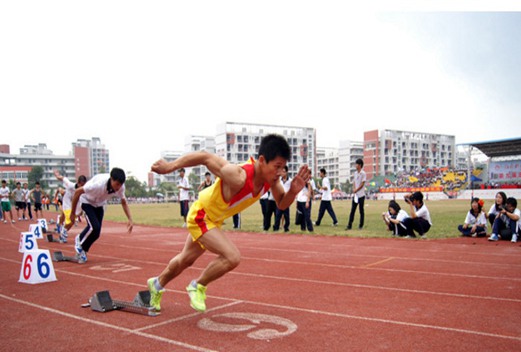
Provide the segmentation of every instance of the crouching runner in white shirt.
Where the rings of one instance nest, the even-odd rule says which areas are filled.
[[[121,204],[128,220],[127,228],[129,233],[132,233],[133,223],[131,213],[126,200],[124,183],[126,179],[125,172],[121,169],[117,168],[113,168],[110,174],[100,174],[95,176],[84,185],[76,190],[74,194],[71,208],[75,210],[81,196],[81,207],[84,212],[87,224],[86,228],[75,238],[75,249],[80,263],[85,263],[87,260],[87,253],[95,241],[99,238],[104,214],[104,207],[107,201],[115,197],[121,199]],[[73,211],[70,216],[72,224],[75,220],[76,214]]]

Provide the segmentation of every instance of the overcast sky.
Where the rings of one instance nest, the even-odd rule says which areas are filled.
[[[496,1],[492,9],[486,1],[458,2],[433,1],[439,7],[420,6],[418,1],[372,2],[363,6],[346,5],[347,1],[105,1],[3,1],[0,6],[0,144],[9,144],[16,155],[25,144],[45,143],[57,155],[69,154],[73,141],[99,137],[110,151],[111,167],[118,166],[145,182],[150,166],[164,150],[182,150],[187,135],[215,135],[217,125],[225,121],[276,124],[317,128],[317,146],[337,147],[340,140],[363,140],[363,131],[378,129],[395,129],[455,135],[458,143],[521,137],[521,12],[492,10],[518,10],[511,1]],[[450,10],[479,10],[458,12]]]

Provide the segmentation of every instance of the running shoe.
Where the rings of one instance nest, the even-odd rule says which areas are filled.
[[[154,308],[158,313],[161,309],[160,303],[161,303],[162,296],[165,291],[165,289],[159,290],[156,289],[154,283],[156,278],[149,278],[147,281],[148,288],[150,293],[150,306]]]
[[[511,241],[512,243],[516,243],[518,239],[518,235],[517,234],[513,234],[512,237]]]
[[[60,243],[67,243],[67,239],[68,237],[67,232],[64,228],[63,231],[60,233],[59,238]]]
[[[186,288],[187,292],[190,298],[190,304],[192,308],[200,312],[206,312],[206,306],[205,302],[206,298],[206,287],[197,283],[194,279]]]
[[[498,235],[493,233],[488,239],[490,241],[497,241],[499,240]]]
[[[87,256],[85,251],[83,249],[80,254],[77,255],[78,261],[79,264],[83,264],[87,262]]]
[[[78,234],[75,238],[75,250],[78,256],[80,256],[83,251],[83,250],[80,243],[80,235]]]

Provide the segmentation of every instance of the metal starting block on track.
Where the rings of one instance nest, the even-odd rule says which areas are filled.
[[[154,308],[150,306],[150,292],[147,290],[138,292],[133,301],[131,302],[111,299],[109,291],[100,291],[94,294],[94,296],[89,299],[89,303],[82,305],[82,307],[90,307],[93,311],[102,312],[107,312],[115,310],[119,310],[149,316],[157,316],[161,313],[156,312]]]
[[[52,257],[53,257],[53,261],[59,262],[60,261],[68,261],[78,263],[79,261],[79,260],[76,256],[72,257],[63,255],[64,254],[60,251],[54,251]]]
[[[63,243],[61,242],[60,242],[59,237],[55,238],[52,233],[46,233],[46,238],[47,242],[51,242]]]

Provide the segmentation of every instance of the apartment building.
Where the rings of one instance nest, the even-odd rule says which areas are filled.
[[[456,159],[455,136],[418,132],[391,130],[374,130],[364,132],[364,169],[367,175],[368,180],[375,176],[391,174],[395,174],[401,171],[409,172],[429,167],[454,167]]]
[[[215,139],[215,153],[233,163],[243,163],[247,161],[250,156],[257,157],[260,144],[262,137],[268,134],[275,133],[284,136],[287,140],[290,146],[292,154],[291,160],[287,163],[290,177],[296,174],[299,168],[302,164],[308,164],[314,174],[317,174],[316,135],[316,128],[287,126],[229,122],[225,122],[217,127],[217,133]]]

